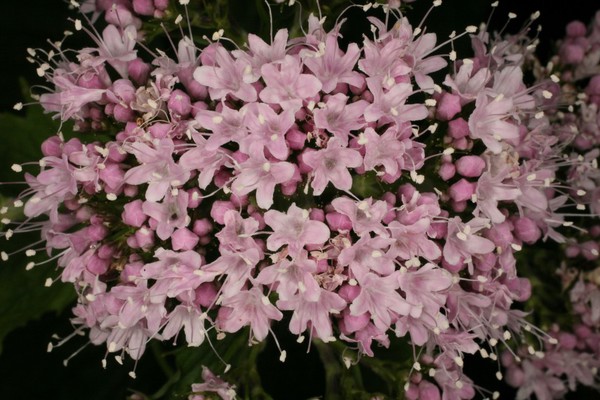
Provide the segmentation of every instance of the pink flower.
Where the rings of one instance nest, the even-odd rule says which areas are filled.
[[[301,249],[306,245],[321,245],[329,239],[330,235],[329,228],[323,222],[310,220],[308,210],[301,209],[293,203],[285,214],[275,210],[270,210],[265,213],[264,217],[265,223],[273,229],[273,233],[267,238],[267,248],[271,251],[275,251],[284,245],[288,245],[291,254],[298,254]]]
[[[202,377],[203,383],[196,384],[192,384],[191,388],[194,393],[188,397],[188,400],[203,400],[206,398],[202,394],[207,392],[211,393],[215,393],[223,400],[235,400],[236,398],[235,386],[231,385],[209,370],[206,366],[202,366]]]
[[[336,211],[346,216],[351,220],[353,229],[356,234],[360,236],[373,232],[382,237],[389,237],[389,232],[386,230],[381,221],[388,212],[388,207],[386,202],[381,200],[375,202],[370,198],[360,201],[356,201],[346,197],[340,197],[332,200],[332,205]]]
[[[454,217],[448,221],[448,231],[445,244],[443,250],[444,259],[453,266],[461,261],[469,262],[474,255],[484,255],[493,252],[495,248],[494,242],[475,234],[480,230],[489,227],[489,220],[484,218],[474,218],[466,224],[461,221],[459,217]]]
[[[159,141],[152,147],[147,144],[138,141],[124,147],[127,152],[134,155],[141,165],[134,167],[127,171],[124,178],[126,183],[137,185],[148,183],[148,187],[146,191],[146,199],[153,202],[160,201],[172,187],[178,187],[184,184],[189,178],[190,174],[173,160],[174,149],[175,145],[171,139],[166,138]]]
[[[311,98],[318,94],[322,87],[321,83],[314,75],[301,73],[302,67],[298,59],[288,54],[284,59],[276,64],[266,64],[262,66],[261,71],[266,86],[260,93],[260,99],[264,102],[272,104],[278,104],[285,110],[291,110],[294,112],[301,108],[303,100]]]
[[[482,93],[477,96],[475,109],[469,118],[470,137],[474,139],[481,139],[489,150],[495,154],[499,154],[502,149],[501,141],[506,140],[519,140],[519,128],[514,124],[506,121],[509,117],[514,105],[510,98],[504,98],[500,95],[495,98],[490,100],[488,95]]]
[[[321,195],[330,181],[336,188],[342,190],[350,190],[352,186],[352,177],[347,168],[358,168],[362,163],[362,157],[358,151],[351,149],[345,147],[340,139],[335,137],[328,141],[327,148],[312,152],[304,153],[303,158],[304,162],[313,169],[312,173],[314,178],[311,184],[314,195]]]
[[[353,70],[360,56],[360,49],[356,43],[349,44],[345,54],[340,49],[338,43],[338,39],[335,34],[329,33],[324,44],[324,54],[316,54],[304,57],[303,62],[321,82],[323,86],[322,90],[326,93],[333,91],[339,83],[347,83],[359,89],[364,83],[364,77],[359,73]]]
[[[384,332],[388,330],[396,315],[409,315],[411,306],[401,296],[397,290],[399,287],[398,277],[396,273],[383,277],[377,275],[369,271],[368,273],[357,275],[356,278],[361,289],[359,294],[350,306],[351,315],[360,315],[366,312],[369,312],[374,323],[377,328]]]
[[[333,339],[333,330],[331,324],[331,314],[339,314],[346,306],[346,302],[337,294],[319,287],[316,298],[308,298],[300,294],[288,300],[278,300],[277,305],[281,310],[293,310],[293,312],[289,327],[291,333],[299,335],[307,329],[313,330],[319,338],[326,342]]]
[[[245,137],[239,142],[241,151],[249,155],[251,146],[255,152],[262,146],[268,150],[271,155],[279,160],[287,160],[289,149],[284,136],[295,123],[294,113],[290,110],[285,110],[281,114],[277,114],[269,105],[262,103],[255,103],[247,106],[246,123],[250,135]]]
[[[283,314],[276,307],[272,305],[259,286],[255,286],[248,290],[243,290],[232,296],[224,299],[216,321],[218,326],[224,331],[232,333],[236,332],[245,326],[249,325],[256,340],[261,341],[265,339],[268,333],[271,320],[282,320]]]
[[[203,85],[209,87],[209,93],[212,99],[217,100],[225,98],[227,95],[231,95],[243,101],[250,102],[256,101],[257,97],[255,88],[244,80],[246,68],[251,66],[245,61],[240,59],[234,60],[226,49],[219,44],[214,51],[214,57],[215,65],[205,65],[197,67],[193,74],[194,79]]]
[[[273,203],[273,197],[275,185],[287,182],[293,177],[295,172],[294,165],[288,162],[272,162],[267,160],[259,144],[256,148],[251,147],[251,157],[247,160],[239,165],[238,172],[231,185],[232,192],[238,196],[242,196],[256,190],[256,198],[258,206],[264,209],[269,209]]]
[[[392,86],[389,90],[385,91],[379,79],[368,78],[367,83],[370,90],[374,96],[374,102],[365,109],[364,117],[367,122],[373,122],[377,121],[380,125],[387,121],[392,121],[398,124],[405,122],[421,120],[427,117],[428,112],[424,104],[406,104],[406,100],[414,93],[411,83],[399,83]]]
[[[351,131],[363,129],[365,123],[363,115],[365,109],[368,105],[367,101],[361,100],[347,104],[349,98],[343,94],[339,93],[328,98],[323,108],[317,108],[313,111],[315,127],[329,131],[336,137],[340,139],[345,146],[348,142],[348,137]]]
[[[175,229],[184,227],[188,225],[190,221],[187,211],[189,196],[186,191],[180,190],[176,196],[168,193],[162,203],[156,203],[148,201],[143,203],[142,208],[144,213],[155,220],[157,224],[156,233],[160,239],[165,240],[169,238]]]

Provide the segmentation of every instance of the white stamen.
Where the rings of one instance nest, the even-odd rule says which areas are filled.
[[[19,173],[22,172],[22,168],[21,165],[17,164],[13,164],[11,167],[11,169],[15,172]]]
[[[78,31],[82,30],[82,24],[81,20],[77,19],[74,22],[75,26],[75,30]]]
[[[515,13],[511,12],[508,13],[508,18],[511,19],[513,19],[517,17],[517,15]]]
[[[13,107],[14,110],[19,111],[23,109],[23,103],[21,102],[17,102],[19,103],[16,103]]]
[[[117,198],[117,196],[113,193],[107,193],[106,197],[107,199],[107,200],[111,201],[115,201]]]
[[[28,271],[29,271],[35,267],[35,263],[34,262],[30,262],[25,266],[25,270]]]
[[[465,31],[468,33],[475,33],[477,31],[477,27],[473,25],[472,25],[465,27]],[[472,63],[472,60],[471,61]]]
[[[425,105],[431,107],[436,106],[437,102],[435,99],[426,99],[425,101]]]
[[[283,363],[284,362],[285,362],[287,355],[287,354],[286,350],[282,350],[280,354],[279,361]]]
[[[503,378],[503,376],[501,372],[499,371],[497,371],[495,375],[497,379],[497,380],[501,381]]]
[[[135,371],[131,371],[127,374],[133,379],[136,379],[136,375]]]
[[[7,261],[9,258],[8,254],[6,252],[2,251],[1,253],[0,251],[0,259],[3,261]]]
[[[553,96],[553,95],[550,91],[546,90],[545,89],[542,93],[543,97],[547,99],[551,99]]]
[[[27,249],[29,250],[26,250],[25,254],[27,257],[31,257],[35,256],[36,252],[36,251],[32,249]]]
[[[47,278],[44,284],[45,287],[50,287],[53,283],[53,282],[52,278]]]
[[[438,7],[442,5],[442,0],[434,0],[433,2],[433,6],[436,7]]]

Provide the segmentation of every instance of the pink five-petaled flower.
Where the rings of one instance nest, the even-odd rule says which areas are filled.
[[[361,201],[356,201],[346,197],[340,197],[332,200],[332,205],[336,211],[346,216],[351,220],[353,229],[356,234],[360,236],[364,236],[370,232],[374,232],[381,237],[389,238],[389,232],[386,230],[381,221],[388,212],[388,207],[386,202],[382,200],[374,202],[372,198],[368,198]]]
[[[295,112],[301,108],[303,100],[311,98],[317,94],[322,88],[321,82],[313,75],[309,74],[301,74],[302,66],[299,60],[293,56],[287,55],[283,60],[277,63],[263,65],[261,69],[262,76],[267,86],[260,93],[260,99],[264,102],[272,104],[278,104],[285,110],[291,110]]]
[[[207,398],[203,395],[207,392],[211,392],[215,393],[223,400],[235,400],[236,397],[235,386],[229,384],[216,375],[205,366],[202,366],[202,380],[205,382],[198,384],[192,384],[191,388],[194,393],[188,397],[188,400],[204,400]]]
[[[353,70],[360,56],[360,49],[356,43],[349,44],[345,55],[339,48],[337,35],[329,33],[325,42],[324,54],[320,55],[316,54],[312,57],[305,57],[303,61],[305,64],[321,82],[325,93],[329,93],[334,90],[339,83],[347,83],[355,87],[360,88],[364,82],[363,76],[359,73]]]
[[[346,306],[346,301],[337,294],[326,290],[322,288],[318,288],[318,294],[315,299],[304,296],[300,293],[291,299],[287,300],[279,300],[276,305],[283,310],[294,310],[289,326],[291,333],[299,335],[309,327],[316,332],[316,335],[325,342],[334,340],[330,314],[339,314]]]
[[[187,211],[189,197],[188,193],[183,190],[179,190],[176,196],[169,192],[161,204],[147,201],[142,204],[142,209],[145,214],[153,218],[157,221],[156,234],[161,240],[165,240],[169,238],[175,229],[182,228],[188,225],[190,221]]]
[[[340,139],[335,137],[329,140],[326,148],[316,151],[304,153],[303,158],[305,163],[313,169],[312,173],[314,177],[311,184],[314,195],[318,195],[322,194],[329,181],[337,188],[341,190],[350,190],[352,186],[352,177],[347,168],[358,168],[362,163],[362,157],[358,151],[346,147]]]
[[[519,139],[519,130],[518,126],[505,120],[509,118],[513,108],[513,102],[510,98],[506,98],[501,94],[491,100],[484,92],[477,97],[475,109],[469,118],[468,124],[470,137],[474,139],[481,139],[489,150],[495,154],[499,154],[502,150],[501,140],[515,140]]]
[[[275,251],[284,245],[288,245],[289,253],[297,256],[306,244],[318,245],[322,244],[328,240],[330,236],[330,230],[323,222],[310,220],[308,210],[301,209],[294,203],[289,208],[287,213],[283,213],[275,210],[270,210],[265,213],[264,217],[265,223],[273,229],[273,233],[267,238],[267,248],[271,251]]]
[[[203,85],[209,87],[209,92],[212,99],[215,100],[224,98],[229,94],[243,101],[250,102],[256,101],[257,97],[256,90],[251,84],[244,81],[245,72],[247,68],[251,68],[249,64],[245,61],[240,59],[234,60],[231,56],[228,50],[219,44],[214,51],[214,58],[216,65],[205,65],[197,67],[193,74],[194,79]]]
[[[313,112],[315,127],[329,131],[336,137],[340,139],[345,146],[348,142],[348,137],[351,131],[356,130],[360,130],[366,125],[363,117],[365,108],[370,104],[366,101],[362,100],[347,104],[348,98],[345,94],[338,93],[328,98],[323,108],[316,108]]]
[[[484,218],[474,218],[467,223],[463,223],[459,217],[454,217],[448,221],[448,228],[446,240],[443,250],[444,259],[450,264],[455,265],[461,261],[461,257],[465,262],[470,262],[473,255],[482,255],[490,253],[496,248],[493,242],[476,234],[479,230],[489,227],[489,220]]]
[[[388,330],[396,315],[409,315],[412,306],[403,299],[397,290],[399,288],[398,273],[395,272],[387,276],[383,277],[371,272],[357,275],[356,278],[360,287],[360,293],[354,300],[350,306],[350,314],[356,316],[369,311],[374,324],[377,328],[384,332]]]
[[[272,162],[267,160],[264,155],[261,145],[257,145],[250,148],[251,157],[247,160],[239,165],[239,170],[230,188],[235,195],[242,196],[248,194],[256,189],[256,199],[258,206],[264,209],[269,209],[273,203],[273,197],[275,186],[288,181],[292,178],[295,172],[294,165],[288,162]]]
[[[244,138],[240,143],[240,151],[249,154],[250,147],[257,149],[263,146],[269,151],[271,155],[279,160],[287,160],[289,149],[285,139],[285,135],[295,122],[294,112],[290,110],[285,110],[278,115],[269,105],[262,103],[254,103],[247,106],[246,122],[250,135]]]
[[[243,290],[232,296],[224,299],[216,321],[218,326],[224,331],[232,333],[236,332],[246,325],[249,325],[256,340],[261,341],[265,339],[269,330],[270,320],[281,320],[283,315],[269,300],[264,294],[260,286],[255,286],[248,290]]]
[[[365,109],[364,117],[367,122],[376,122],[380,123],[389,122],[394,122],[398,124],[405,122],[421,120],[427,117],[428,113],[427,109],[424,104],[406,104],[406,100],[414,93],[411,83],[403,83],[395,84],[390,90],[385,91],[380,80],[373,78],[368,78],[367,83],[370,91],[374,94],[374,102]]]
[[[159,141],[153,146],[140,142],[135,142],[129,145],[125,146],[125,150],[129,153],[134,155],[141,164],[127,171],[124,178],[125,182],[132,185],[140,185],[144,183],[148,183],[148,187],[146,191],[146,199],[153,202],[159,201],[164,197],[171,187],[177,187],[182,185],[189,179],[190,173],[173,161],[173,156],[175,145],[171,139],[166,138]]]
[[[286,46],[288,43],[288,33],[287,29],[280,29],[276,34],[271,45],[267,44],[258,36],[253,34],[249,34],[247,39],[249,52],[234,50],[233,53],[237,58],[244,60],[251,66],[251,70],[244,71],[244,81],[251,83],[257,81],[260,77],[261,67],[266,64],[279,62],[285,58],[286,54]]]

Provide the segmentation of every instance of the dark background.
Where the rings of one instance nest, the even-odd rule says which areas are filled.
[[[159,384],[160,372],[152,357],[145,357],[138,366],[137,374],[147,379],[132,382],[127,376],[132,364],[125,367],[112,366],[106,371],[101,370],[100,363],[105,349],[89,346],[65,368],[61,361],[86,342],[82,339],[52,353],[46,353],[46,346],[53,333],[68,334],[72,329],[68,322],[70,310],[63,315],[47,314],[10,334],[4,342],[4,350],[0,357],[0,399],[12,400],[55,399],[122,399],[133,391],[130,387],[149,392],[156,390]],[[72,24],[65,19],[70,15],[65,2],[58,0],[2,1],[0,32],[0,111],[12,112],[12,105],[22,100],[18,80],[23,77],[31,84],[44,84],[35,73],[35,68],[25,60],[27,47],[49,48],[45,39],[60,40],[65,29],[72,29]],[[543,0],[503,0],[497,10],[491,26],[496,28],[504,24],[509,11],[517,12],[518,18],[509,25],[508,31],[516,31],[530,14],[537,10],[541,11],[540,21],[542,25],[540,53],[546,59],[552,52],[551,42],[563,37],[565,24],[574,19],[579,19],[587,23],[600,7],[600,1],[588,0],[553,1]],[[489,2],[478,0],[446,0],[443,6],[434,12],[426,24],[429,30],[446,34],[450,31],[485,20],[489,13]],[[315,393],[306,388],[307,371],[297,371],[293,363],[279,364],[266,360],[262,365],[273,382],[283,382],[267,389],[278,399],[305,398],[309,395],[317,394],[322,381],[314,375],[307,386],[313,384]],[[411,16],[421,14],[430,2],[426,0],[419,0],[415,5],[414,13],[407,14],[415,26],[421,18]],[[305,392],[290,393],[289,387],[304,387]],[[74,48],[86,40],[71,40],[67,42]],[[484,369],[490,368],[485,375],[493,375],[494,365],[483,365]],[[480,382],[485,388],[489,382]]]

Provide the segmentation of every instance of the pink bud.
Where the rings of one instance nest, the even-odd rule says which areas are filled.
[[[459,139],[465,137],[469,135],[469,129],[467,121],[462,118],[458,118],[453,120],[448,123],[448,133],[451,137],[455,139]]]
[[[199,219],[194,222],[193,227],[192,229],[195,234],[199,236],[206,236],[212,231],[213,227],[211,223],[208,219],[204,218],[205,219]]]
[[[454,164],[447,162],[441,165],[439,169],[438,173],[441,178],[446,181],[450,179],[454,176],[456,172],[456,168]]]
[[[176,88],[171,94],[167,103],[168,108],[171,112],[179,115],[180,116],[184,116],[188,115],[191,111],[191,101],[189,96],[184,92]]]
[[[486,234],[487,238],[493,241],[496,246],[504,247],[508,247],[514,242],[514,238],[512,234],[511,227],[510,223],[506,222],[495,224],[490,228]]]
[[[455,183],[449,188],[448,192],[450,196],[454,201],[459,202],[470,200],[476,189],[476,184],[468,181],[464,179],[460,179],[459,181]]]
[[[213,203],[210,213],[210,215],[213,219],[213,220],[222,225],[224,225],[224,215],[227,211],[236,209],[234,205],[228,201],[224,201],[218,200]]]
[[[541,237],[541,232],[537,225],[534,221],[527,217],[521,217],[513,220],[514,232],[515,236],[519,239],[528,244],[532,244],[538,241]]]
[[[291,150],[299,150],[304,149],[307,135],[297,129],[290,129],[285,136],[286,141],[289,146]]]
[[[140,15],[151,16],[153,16],[155,9],[154,5],[153,0],[133,0],[133,8],[134,12]]]
[[[154,0],[154,5],[157,9],[165,11],[163,10],[166,10],[168,8],[169,0]]]
[[[320,208],[312,208],[309,214],[309,218],[316,221],[323,222],[325,221],[325,215],[324,211]]]
[[[585,49],[577,44],[567,44],[562,46],[559,53],[562,61],[567,64],[578,64],[582,62],[585,56]]]
[[[456,166],[457,172],[461,175],[465,177],[469,177],[473,178],[475,177],[479,177],[485,168],[486,165],[484,160],[481,157],[473,155],[469,155],[462,157],[456,161]]]
[[[135,114],[132,110],[120,104],[116,104],[114,107],[113,112],[113,116],[117,122],[126,122],[134,120]]]
[[[89,240],[94,241],[100,241],[104,239],[107,235],[108,233],[108,229],[103,225],[99,224],[96,224],[89,226],[86,231]]]
[[[99,258],[97,255],[93,254],[87,261],[86,268],[92,273],[97,275],[101,275],[105,273],[108,269],[110,261]]]
[[[586,28],[585,24],[580,21],[571,21],[566,27],[566,35],[572,38],[584,36],[586,35]]]
[[[343,320],[344,326],[347,333],[352,333],[364,328],[369,323],[370,317],[369,313],[365,313],[355,316],[348,313],[344,313]]]
[[[581,249],[581,254],[585,259],[590,261],[598,259],[598,257],[600,253],[600,248],[597,242],[593,241],[587,241],[583,243],[582,243],[580,247]]]
[[[147,219],[147,217],[142,210],[142,206],[143,202],[138,199],[125,205],[123,213],[122,212],[121,217],[124,223],[130,226],[141,227]]]
[[[334,212],[327,213],[325,217],[328,224],[331,230],[338,231],[348,231],[352,229],[352,222],[347,216],[340,213],[334,211]]]
[[[111,259],[114,254],[115,254],[115,250],[112,246],[105,244],[98,249],[97,253],[98,257],[102,258],[103,259]]]
[[[506,286],[512,293],[517,301],[523,302],[528,300],[531,296],[531,284],[529,280],[530,279],[517,277],[508,279],[504,282]]]
[[[510,385],[514,387],[519,387],[523,385],[525,381],[524,373],[520,368],[516,366],[512,366],[506,370],[506,382]]]
[[[160,139],[162,139],[168,136],[169,132],[172,128],[172,125],[167,123],[154,123],[148,128],[148,132],[155,138]]]
[[[561,347],[568,350],[571,350],[575,348],[577,344],[577,337],[574,335],[570,333],[564,332],[560,332],[558,336],[558,340]]]
[[[419,384],[419,400],[440,400],[441,398],[439,390],[437,386],[430,382],[426,380],[422,380]]]
[[[130,78],[138,85],[145,84],[148,80],[149,75],[150,71],[150,65],[146,63],[140,58],[137,58],[128,63],[128,73]]]
[[[451,119],[458,113],[461,111],[460,97],[457,95],[444,92],[438,100],[437,105],[436,115],[440,120],[447,121]]]
[[[153,246],[154,244],[154,232],[146,227],[142,227],[142,228],[136,231],[134,235],[140,247],[145,248],[149,248]]]
[[[62,147],[61,149],[62,142],[58,136],[52,136],[44,141],[41,146],[41,149],[44,156],[50,156],[61,157],[62,153]]]
[[[213,283],[203,283],[195,290],[196,296],[195,301],[201,306],[205,308],[211,306],[215,300],[218,292],[216,288]]]
[[[178,229],[172,234],[171,239],[173,250],[177,251],[184,250],[182,251],[192,250],[198,243],[199,237],[187,228]]]
[[[338,292],[339,296],[343,298],[346,302],[351,303],[360,293],[361,288],[357,285],[352,286],[352,285],[345,284],[340,288]]]

